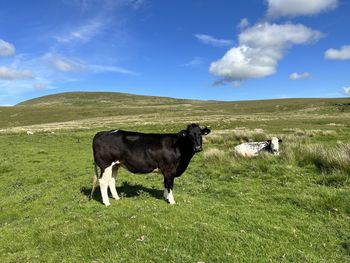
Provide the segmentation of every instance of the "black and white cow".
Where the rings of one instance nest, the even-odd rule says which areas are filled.
[[[131,172],[143,174],[158,170],[164,175],[164,198],[171,204],[176,204],[172,192],[173,190],[174,178],[182,175],[195,153],[202,150],[202,135],[206,135],[210,133],[210,129],[206,128],[201,128],[196,124],[189,124],[186,130],[171,134],[150,134],[120,130],[110,131],[103,131],[96,134],[93,140],[93,150],[95,166],[95,173],[93,186],[91,194],[91,199],[97,183],[97,165],[101,171],[99,181],[103,202],[106,206],[110,205],[107,192],[109,187],[114,199],[118,200],[119,198],[115,185],[115,180],[118,168],[122,166]]]
[[[235,146],[234,151],[238,154],[247,157],[257,156],[260,152],[266,151],[274,154],[275,155],[279,155],[279,145],[282,141],[283,140],[276,138],[278,137],[272,137],[272,139],[270,140],[265,141],[261,142],[248,142]]]

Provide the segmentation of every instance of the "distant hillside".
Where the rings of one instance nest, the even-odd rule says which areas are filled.
[[[32,125],[37,125],[70,122],[84,122],[88,126],[111,126],[106,122],[119,124],[123,122],[133,124],[136,120],[142,124],[159,122],[163,125],[177,122],[186,123],[190,122],[215,123],[222,125],[237,126],[242,121],[257,119],[263,122],[268,119],[285,120],[298,117],[301,123],[309,123],[305,119],[314,118],[319,115],[329,119],[329,124],[339,117],[345,120],[350,114],[350,98],[337,98],[333,99],[319,98],[280,99],[268,100],[244,101],[230,102],[178,99],[163,97],[134,95],[123,93],[101,92],[70,92],[41,97],[22,102],[13,107],[0,107],[0,129]]]
[[[158,105],[167,104],[182,103],[187,100],[176,99],[164,97],[151,96],[135,95],[126,93],[108,92],[69,92],[63,93],[50,95],[32,99],[20,103],[15,106],[32,106],[45,107],[68,106],[95,106],[126,105],[130,106],[135,105]]]

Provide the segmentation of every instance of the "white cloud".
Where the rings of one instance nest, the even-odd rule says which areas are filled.
[[[36,90],[41,90],[45,89],[47,85],[44,83],[37,82],[39,83],[34,83],[33,86]]]
[[[339,49],[332,49],[334,48],[328,49],[325,53],[325,57],[326,59],[335,60],[346,60],[350,59],[350,45],[346,45],[344,46],[343,46]]]
[[[111,72],[123,74],[132,75],[137,75],[138,73],[124,68],[115,66],[97,65],[89,65],[88,68],[92,70],[92,71],[96,73]]]
[[[59,70],[65,72],[80,71],[82,67],[81,65],[71,60],[65,59],[57,58],[52,61],[54,66]]]
[[[295,73],[290,74],[289,77],[290,80],[296,80],[305,79],[311,77],[311,74],[307,72],[301,73],[293,72]]]
[[[1,39],[0,40],[0,57],[3,56],[11,56],[15,55],[15,48],[13,44],[12,46],[12,44]]]
[[[99,65],[93,64],[89,64],[76,58],[69,58],[49,53],[42,57],[51,67],[61,72],[88,72],[97,73],[112,72],[122,74],[137,75],[138,73],[128,69],[121,67],[115,66]]]
[[[343,90],[344,94],[346,95],[350,95],[350,87],[344,87]]]
[[[182,66],[189,67],[195,67],[203,64],[203,59],[200,57],[194,57],[193,59],[182,65]]]
[[[144,0],[130,0],[128,1],[132,8],[134,9],[138,9],[144,4]]]
[[[82,25],[72,29],[67,32],[63,34],[54,36],[54,37],[58,42],[65,43],[70,43],[75,41],[82,42],[87,42],[91,39],[93,38],[101,32],[107,24],[108,24],[109,20],[104,18],[95,18],[86,22]]]
[[[195,37],[201,42],[205,44],[211,45],[217,47],[222,47],[229,46],[233,44],[233,42],[232,40],[218,39],[210,35],[202,34],[196,34]]]
[[[243,31],[239,36],[239,42],[253,47],[266,48],[275,48],[277,49],[289,46],[295,44],[301,44],[314,42],[320,39],[322,35],[322,33],[318,31],[312,30],[308,28],[301,24],[273,24],[266,23],[262,24],[258,24]]]
[[[43,58],[50,66],[59,71],[64,72],[77,72],[84,71],[87,67],[85,63],[76,59],[72,59],[64,57],[63,57],[49,53],[46,53]]]
[[[238,28],[242,30],[250,26],[249,20],[247,18],[243,18],[242,20],[241,18],[240,24],[239,22]]]
[[[212,74],[222,77],[225,81],[239,81],[245,79],[255,78],[259,78],[274,74],[278,58],[273,58],[270,53],[270,50],[266,50],[257,48],[252,48],[248,46],[244,45],[240,45],[240,46],[232,48],[219,60],[211,63],[210,70]]]
[[[274,74],[279,60],[283,58],[285,50],[293,45],[300,44],[306,44],[314,42],[321,38],[322,33],[311,29],[299,24],[281,24],[283,25],[265,23],[263,24],[258,24],[243,31],[239,36],[239,46],[231,48],[220,60],[211,63],[210,68],[211,73],[220,77],[224,80],[231,82],[254,78],[262,78]]]
[[[93,10],[97,8],[101,9],[105,9],[109,11],[114,11],[118,8],[126,7],[130,7],[135,10],[139,9],[143,4],[144,4],[145,0],[63,0],[66,4],[71,5],[72,5],[79,8],[79,10],[84,11],[84,12]]]
[[[275,18],[284,16],[291,17],[305,15],[312,15],[327,11],[336,8],[338,4],[338,0],[267,0],[268,4],[268,8],[267,15],[269,17]]]
[[[0,79],[5,80],[12,80],[25,79],[29,79],[34,78],[34,76],[31,70],[19,70],[7,67],[0,67]]]

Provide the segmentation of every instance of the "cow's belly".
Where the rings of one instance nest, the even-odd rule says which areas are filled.
[[[131,161],[127,160],[123,162],[122,165],[124,167],[129,171],[133,173],[139,174],[143,174],[152,172],[156,169],[158,168],[156,162],[150,161],[146,162],[141,160],[135,160]]]
[[[248,146],[248,147],[245,145],[239,145],[235,147],[235,152],[240,155],[246,157],[252,157],[257,155],[257,152],[253,149]]]

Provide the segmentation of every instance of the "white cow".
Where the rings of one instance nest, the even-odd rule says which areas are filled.
[[[266,151],[274,154],[275,155],[279,155],[279,145],[282,141],[283,140],[276,138],[278,137],[272,137],[272,139],[270,140],[265,141],[261,142],[248,142],[235,146],[234,150],[236,153],[245,157],[251,157],[256,156],[263,151]]]

